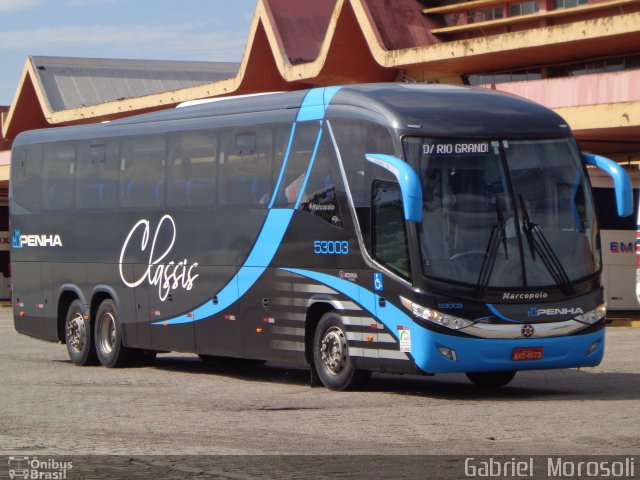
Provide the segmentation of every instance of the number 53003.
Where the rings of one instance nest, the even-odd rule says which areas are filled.
[[[322,241],[318,240],[313,242],[314,254],[327,255],[341,255],[349,253],[349,245],[347,241]]]

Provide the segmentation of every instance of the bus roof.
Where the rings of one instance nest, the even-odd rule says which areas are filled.
[[[486,89],[435,84],[380,83],[340,86],[327,107],[327,116],[346,116],[345,109],[353,107],[370,111],[381,122],[406,133],[421,135],[467,137],[485,137],[489,136],[512,137],[567,136],[570,130],[560,116],[543,106],[519,97]],[[289,110],[293,112],[301,106],[309,90],[268,94],[267,95],[230,97],[215,101],[128,117],[106,123],[38,130],[21,134],[16,140],[16,146],[25,142],[34,143],[76,138],[107,137],[118,134],[111,127],[139,125],[252,113]]]

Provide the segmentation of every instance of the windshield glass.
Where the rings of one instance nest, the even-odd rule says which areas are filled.
[[[419,228],[422,269],[425,276],[473,285],[481,292],[490,287],[531,287],[556,286],[570,288],[570,283],[598,271],[600,267],[596,241],[597,227],[592,202],[579,155],[568,139],[526,141],[443,139],[411,137],[403,139],[408,162],[419,172],[423,189],[423,221]]]

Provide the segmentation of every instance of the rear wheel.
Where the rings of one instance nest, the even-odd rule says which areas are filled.
[[[103,366],[110,367],[120,367],[124,366],[130,361],[133,351],[122,344],[122,327],[118,319],[117,309],[114,302],[110,299],[102,301],[98,309],[96,317],[94,334],[96,350],[99,361]]]
[[[74,364],[81,366],[95,364],[97,360],[96,352],[92,335],[92,325],[90,321],[84,319],[82,304],[79,300],[74,300],[69,307],[65,323],[65,341],[69,357]]]
[[[338,314],[334,312],[328,312],[321,318],[314,335],[313,352],[314,366],[323,385],[331,390],[344,390],[360,388],[364,385],[370,376],[370,372],[356,369],[353,360],[349,355],[345,328]]]
[[[503,371],[501,372],[480,372],[466,373],[469,380],[476,385],[482,387],[494,388],[501,387],[508,384],[516,375],[516,371]]]

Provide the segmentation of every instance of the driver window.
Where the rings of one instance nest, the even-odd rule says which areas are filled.
[[[404,218],[401,192],[398,184],[384,181],[374,181],[372,195],[372,250],[374,258],[406,278],[410,277],[410,269],[407,238]]]

